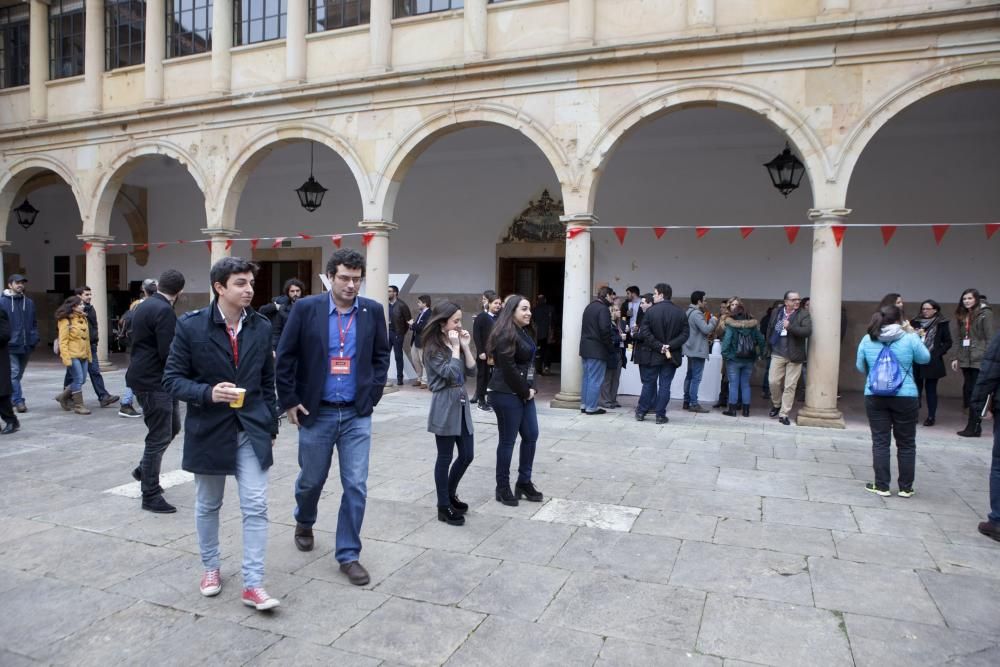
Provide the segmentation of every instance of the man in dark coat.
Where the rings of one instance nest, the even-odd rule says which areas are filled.
[[[142,484],[142,509],[158,513],[172,513],[177,509],[165,501],[159,479],[162,457],[170,443],[180,430],[179,403],[163,387],[163,374],[174,335],[177,320],[173,307],[185,284],[184,276],[178,270],[168,269],[159,278],[156,293],[142,302],[134,311],[132,323],[132,349],[125,382],[132,389],[143,410],[143,418],[148,430],[141,462],[131,475]]]
[[[491,290],[483,292],[483,298],[486,303],[484,310],[477,314],[473,323],[473,340],[477,355],[476,361],[477,367],[475,403],[479,409],[486,411],[492,410],[487,401],[487,389],[492,367],[488,363],[486,351],[486,344],[496,319],[502,307],[503,303],[497,294]]]
[[[579,354],[583,361],[583,374],[581,390],[581,412],[590,415],[603,414],[607,411],[599,407],[600,390],[609,361],[617,352],[611,337],[612,329],[610,311],[610,307],[613,302],[614,292],[610,287],[604,286],[598,290],[597,298],[585,308],[582,319]]]
[[[90,341],[92,363],[88,364],[88,372],[91,382],[99,401],[100,407],[104,408],[112,405],[121,399],[118,395],[112,395],[106,388],[98,360],[97,349],[99,338],[99,324],[96,311],[92,304],[93,293],[89,286],[81,286],[74,289],[74,294],[80,297],[84,306],[84,313],[87,318]],[[64,379],[63,387],[68,387],[71,383],[71,372],[67,370]]]
[[[10,370],[10,361],[8,349],[11,333],[9,318],[5,310],[0,307],[0,417],[5,423],[4,429],[0,430],[0,435],[11,434],[19,430],[19,421],[14,412],[11,397],[13,389]]]
[[[388,289],[388,328],[389,344],[392,350],[394,359],[398,385],[402,386],[404,382],[403,346],[405,337],[410,328],[411,312],[407,304],[398,298],[398,288],[392,284]]]
[[[682,348],[689,335],[689,328],[686,316],[680,308],[671,302],[672,290],[669,284],[659,283],[654,286],[653,304],[644,314],[636,340],[633,360],[639,365],[642,388],[636,411],[636,421],[643,421],[649,410],[654,409],[657,424],[667,424],[666,410],[670,399],[670,386],[676,370],[682,360]]]
[[[10,375],[13,389],[12,400],[15,410],[20,413],[28,412],[21,386],[21,381],[29,359],[39,341],[35,304],[26,294],[27,277],[20,274],[12,274],[8,280],[7,287],[0,298],[0,307],[7,311],[11,327],[8,361],[11,371]]]
[[[242,602],[261,611],[280,605],[262,588],[268,524],[267,513],[268,470],[273,463],[272,448],[278,429],[274,403],[274,372],[270,321],[250,308],[257,265],[242,258],[228,257],[217,261],[211,269],[210,278],[215,298],[210,306],[186,314],[178,321],[163,379],[164,386],[175,399],[187,402],[182,469],[195,474],[196,499],[195,518],[204,573],[200,585],[202,595],[213,596],[221,591],[219,540],[219,510],[223,502],[226,475],[234,475],[238,484],[243,527]]]
[[[306,552],[314,547],[313,527],[318,515],[318,505],[336,447],[343,491],[337,524],[335,556],[342,571],[354,585],[366,585],[371,578],[359,561],[361,546],[360,534],[365,511],[373,409],[381,399],[388,371],[390,350],[384,310],[380,303],[357,295],[365,272],[365,258],[356,251],[344,248],[334,252],[325,269],[332,289],[330,293],[301,299],[292,311],[277,350],[276,378],[279,401],[291,424],[299,426],[299,474],[296,482],[295,547]]]
[[[272,349],[276,351],[282,333],[287,321],[292,307],[305,293],[305,284],[297,278],[291,278],[284,282],[282,295],[269,304],[274,310],[273,315],[269,315],[272,329]],[[265,314],[262,309],[260,314]]]
[[[554,334],[554,309],[543,294],[538,294],[532,316],[532,323],[535,329],[536,342],[538,352],[536,356],[536,369],[539,375],[549,374],[551,348],[549,340]]]
[[[970,398],[970,413],[976,419],[982,419],[989,398],[992,410],[994,442],[992,452],[992,460],[989,479],[990,510],[987,521],[978,524],[978,532],[1000,542],[1000,402],[998,394],[1000,387],[1000,333],[996,333],[992,339],[983,357],[979,374]]]

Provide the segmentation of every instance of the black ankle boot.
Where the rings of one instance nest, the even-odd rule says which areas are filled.
[[[737,405],[730,403],[725,411],[722,412],[723,415],[733,417],[737,416]]]
[[[518,506],[518,500],[511,491],[509,484],[502,485],[497,485],[495,497],[497,501],[509,506]]]
[[[982,432],[981,423],[977,417],[973,415],[970,415],[967,425],[962,431],[957,432],[957,435],[964,437],[980,437]]]
[[[450,495],[449,499],[451,507],[458,513],[463,514],[468,511],[469,507],[467,503],[462,502],[456,495]]]
[[[535,488],[533,484],[530,482],[520,483],[520,482],[515,485],[515,492],[518,499],[523,497],[530,502],[542,502],[543,498],[543,494]]]
[[[437,510],[438,520],[452,525],[459,526],[465,524],[465,518],[451,506],[438,506]]]
[[[749,417],[750,413],[750,408],[749,404],[744,404],[742,407],[742,416],[745,417]]]
[[[15,417],[8,421],[5,425],[0,434],[5,435],[14,433],[19,430],[20,427],[19,420]]]

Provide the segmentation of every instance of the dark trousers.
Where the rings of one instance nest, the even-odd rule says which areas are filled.
[[[652,408],[657,416],[665,416],[670,397],[670,386],[673,380],[676,368],[671,362],[660,366],[649,366],[643,365],[639,366],[642,387],[637,407],[636,413],[645,416]]]
[[[549,367],[550,363],[550,356],[551,352],[547,337],[537,340],[537,353],[536,357],[537,371],[540,373]]]
[[[143,410],[143,419],[148,430],[146,438],[144,451],[140,464],[142,474],[141,485],[143,501],[147,501],[161,495],[163,490],[159,483],[160,470],[163,455],[172,440],[179,432],[181,428],[179,402],[166,392],[137,392],[136,397]]]
[[[490,392],[490,403],[496,415],[498,427],[498,437],[496,480],[498,486],[508,486],[510,481],[510,467],[516,438],[520,434],[521,439],[519,456],[518,483],[530,482],[533,462],[539,432],[535,401],[522,401],[517,395],[503,392]]]
[[[88,372],[92,385],[99,400],[102,400],[110,395],[105,386],[99,366],[97,354],[97,347],[96,343],[91,343],[91,356],[92,360],[88,365]],[[67,369],[64,379],[63,386],[68,388],[71,384],[71,371]]]
[[[404,365],[403,344],[406,334],[400,335],[389,329],[389,343],[392,349],[394,356],[396,369],[397,379],[399,383],[403,383],[404,373]]]
[[[914,378],[920,397],[926,401],[928,412],[928,418],[935,419],[938,405],[938,395],[937,390],[939,379],[932,379],[924,377],[920,370],[920,366],[914,366]]]
[[[977,381],[979,373],[979,369],[962,367],[961,369],[963,376],[963,408],[968,408],[970,402],[972,391]]]
[[[872,437],[873,464],[876,488],[888,491],[891,481],[890,462],[891,437],[895,437],[897,452],[898,474],[898,485],[900,489],[911,489],[914,481],[916,444],[915,440],[917,419],[919,411],[919,399],[915,397],[901,397],[865,396],[865,405]]]
[[[10,394],[4,396],[0,396],[0,418],[6,423],[15,423],[18,421],[14,413]]]
[[[994,524],[1000,524],[1000,413],[994,411],[994,426],[993,430],[994,438],[994,443],[992,453],[992,461],[989,482],[990,504],[990,512],[987,519]]]
[[[443,507],[449,506],[451,497],[457,495],[457,488],[462,478],[474,458],[474,439],[465,422],[463,411],[462,430],[461,435],[453,436],[436,435],[437,457],[434,472],[438,506]],[[457,447],[457,458],[452,462],[453,454]]]
[[[476,381],[476,391],[474,401],[478,403],[486,402],[487,396],[487,387],[492,371],[492,367],[488,364],[486,360],[482,360],[477,358],[476,363],[477,372]]]

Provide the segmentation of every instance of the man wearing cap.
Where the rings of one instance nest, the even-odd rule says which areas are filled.
[[[39,340],[35,306],[32,300],[25,295],[27,278],[20,274],[12,274],[8,280],[7,287],[0,298],[0,305],[7,313],[10,321],[11,335],[8,348],[10,361],[13,390],[11,399],[16,412],[23,413],[27,411],[24,396],[22,392],[21,381],[28,361]]]

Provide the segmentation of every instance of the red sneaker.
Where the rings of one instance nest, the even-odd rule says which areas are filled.
[[[261,587],[249,587],[244,589],[242,596],[242,600],[245,605],[250,606],[262,611],[271,609],[280,606],[280,600],[273,598]]]
[[[204,573],[200,583],[200,591],[203,596],[210,597],[217,595],[221,592],[222,586],[220,569],[209,570]]]

